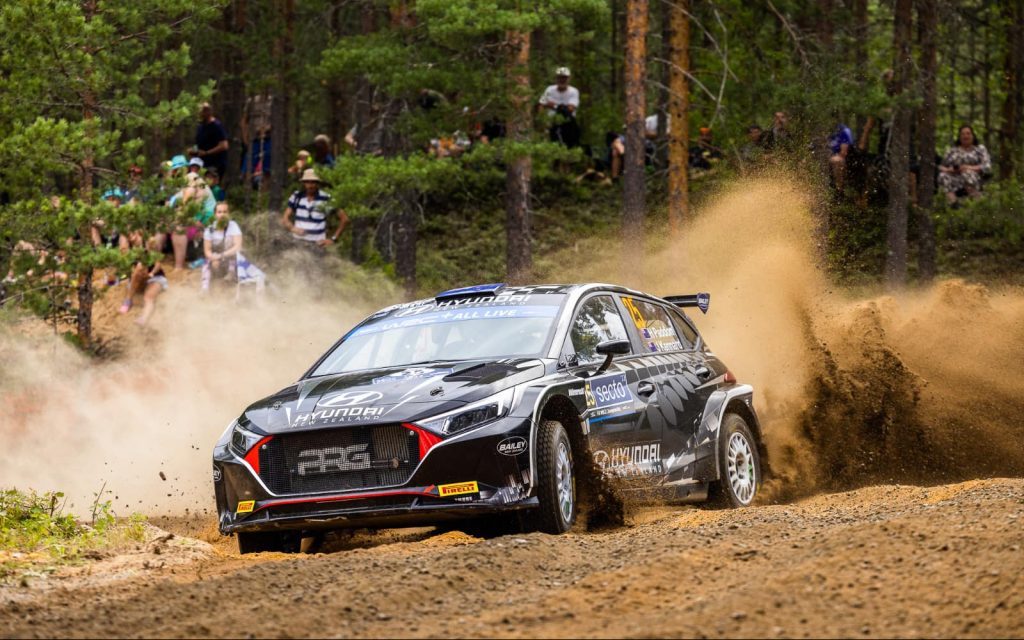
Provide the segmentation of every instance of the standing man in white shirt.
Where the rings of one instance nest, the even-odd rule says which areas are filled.
[[[580,130],[576,120],[580,99],[579,90],[568,83],[571,73],[568,67],[559,67],[556,71],[556,84],[548,86],[538,101],[539,107],[546,108],[548,116],[552,123],[549,129],[549,135],[552,142],[559,142],[569,148],[579,147],[580,137]]]
[[[320,188],[322,182],[313,169],[307,169],[303,172],[301,180],[304,190],[294,192],[290,198],[282,218],[282,225],[292,233],[293,238],[310,246],[326,247],[336,242],[348,223],[348,217],[342,209],[336,210],[339,221],[338,229],[331,236],[327,236],[327,220],[330,214],[330,195]]]

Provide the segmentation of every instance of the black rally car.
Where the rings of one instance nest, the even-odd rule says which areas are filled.
[[[709,294],[660,298],[622,287],[603,284],[516,286],[493,284],[446,291],[433,298],[392,306],[373,314],[344,335],[298,382],[248,407],[226,430],[213,451],[213,474],[221,533],[237,533],[241,552],[293,548],[303,534],[335,528],[416,525],[519,509],[540,530],[558,534],[570,529],[577,515],[576,475],[589,455],[606,476],[621,479],[621,488],[668,500],[701,500],[715,496],[734,507],[750,504],[760,487],[764,453],[750,385],[741,384],[707,346],[681,307],[708,308]]]

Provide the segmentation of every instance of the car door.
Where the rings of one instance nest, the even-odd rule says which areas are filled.
[[[655,431],[658,425],[642,418],[653,387],[644,375],[635,341],[630,339],[621,309],[612,295],[602,293],[585,298],[577,307],[562,351],[563,361],[569,362],[569,373],[585,377],[584,386],[587,408],[583,416],[588,424],[591,448],[595,462],[607,475],[620,477],[653,476],[661,474],[660,433]],[[596,353],[597,344],[609,340],[631,340],[633,353],[616,357],[609,369],[599,374],[594,374],[605,358]]]
[[[672,311],[661,303],[645,298],[623,295],[621,299],[630,316],[632,327],[641,344],[644,371],[640,374],[654,385],[655,393],[651,394],[644,418],[661,434],[660,451],[663,473],[667,481],[677,480],[686,467],[692,470],[694,443],[703,403],[698,396],[697,390],[702,384],[695,373],[696,367],[694,356],[695,342],[679,331],[673,319]]]

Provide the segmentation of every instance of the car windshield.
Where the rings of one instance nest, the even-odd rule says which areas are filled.
[[[560,294],[539,295],[505,296],[426,304],[399,309],[381,317],[371,319],[355,329],[323,359],[310,376],[318,376],[368,369],[372,369],[440,361],[452,361],[509,357],[541,357],[554,330],[558,313],[565,296]]]

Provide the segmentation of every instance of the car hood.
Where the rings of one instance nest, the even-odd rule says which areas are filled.
[[[475,361],[443,362],[368,370],[304,379],[252,405],[245,410],[243,417],[252,427],[270,434],[292,431],[361,424],[387,424],[416,421],[449,411],[544,375],[545,363],[538,359],[505,359],[497,361]]]

